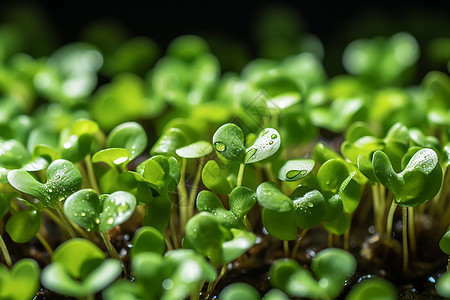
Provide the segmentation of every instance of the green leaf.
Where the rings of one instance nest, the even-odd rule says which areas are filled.
[[[268,181],[269,182],[264,182],[259,185],[256,191],[256,197],[259,204],[263,207],[272,211],[277,212],[291,212],[293,208],[293,204],[292,199],[282,193],[279,186],[276,183]]]
[[[323,287],[326,291],[329,297],[334,298],[340,293],[346,280],[347,280],[352,276],[356,269],[356,259],[348,252],[344,250],[336,248],[328,248],[317,253],[317,254],[312,261],[311,265],[311,269],[314,274],[319,280],[319,282],[326,282],[329,284],[323,284]]]
[[[244,147],[244,136],[242,130],[236,124],[228,123],[223,125],[214,133],[213,140],[213,145],[216,150],[224,157],[228,160],[235,161],[242,163],[244,162],[244,156],[246,155],[246,151]]]
[[[340,195],[338,194],[334,194],[330,192],[323,192],[323,194],[325,201],[325,215],[323,219],[323,221],[330,221],[338,218],[342,213],[344,208],[343,201]]]
[[[89,231],[92,230],[97,231],[106,232],[112,228],[121,224],[130,218],[134,211],[136,206],[136,200],[134,196],[128,192],[118,191],[108,195],[102,195],[102,200],[94,190],[88,189],[84,189],[73,194],[67,199],[64,205],[64,211],[68,218],[80,226]]]
[[[231,187],[229,181],[228,181],[224,170],[222,170],[217,162],[213,160],[209,160],[205,165],[202,170],[202,181],[205,186],[210,190],[220,194],[229,194],[231,191]]]
[[[35,210],[24,210],[16,213],[10,217],[6,225],[6,230],[10,236],[13,241],[17,243],[25,243],[32,239],[36,234],[40,228],[42,223],[42,216],[40,212]]]
[[[271,289],[266,293],[262,299],[265,300],[289,300],[289,297],[284,293],[280,290],[276,289]]]
[[[354,286],[348,295],[347,294],[346,300],[376,300],[378,299],[395,300],[399,299],[398,294],[396,287],[390,282],[384,279],[380,278],[369,278],[371,279],[366,279]]]
[[[28,258],[24,258],[15,263],[13,267],[9,270],[1,264],[0,267],[0,298],[3,299],[19,300],[26,299],[32,299],[36,294],[40,286],[40,270],[39,266],[35,260]]]
[[[0,192],[0,220],[7,214],[11,207],[11,202],[14,198],[18,196],[18,194],[14,192],[7,193],[5,192]]]
[[[281,140],[280,135],[276,129],[270,128],[266,128],[260,132],[256,140],[253,145],[246,149],[246,152],[244,161],[246,164],[258,162],[270,157],[275,154],[278,150],[281,144]]]
[[[120,189],[127,192],[133,194],[138,202],[147,204],[152,201],[153,197],[153,193],[156,192],[152,189],[154,185],[146,181],[143,176],[135,172],[130,171],[126,171],[119,174],[118,180]]]
[[[57,205],[59,201],[66,199],[70,195],[77,191],[81,188],[82,180],[81,172],[79,170],[72,162],[62,159],[60,159],[55,161],[50,164],[47,170],[47,181],[45,185],[46,191],[50,195],[53,205]]]
[[[449,227],[444,235],[441,239],[439,243],[439,247],[440,247],[442,251],[449,255],[450,255],[450,227]]]
[[[237,187],[231,192],[230,197],[229,206],[230,204],[230,209],[238,218],[242,218],[252,209],[256,202],[255,193],[250,189],[246,187],[240,186],[242,187]]]
[[[439,295],[446,298],[450,297],[450,272],[446,271],[448,272],[443,273],[439,279],[437,281],[436,286],[436,290]]]
[[[299,159],[297,160],[290,160],[286,161],[280,169],[278,173],[278,179],[285,181],[290,182],[299,180],[309,174],[314,167],[315,161],[311,159]]]
[[[23,193],[28,194],[38,199],[43,202],[43,204],[49,207],[53,207],[53,204],[51,203],[50,196],[47,191],[45,185],[37,181],[34,176],[27,171],[23,170],[13,170],[8,173],[8,180],[11,185],[16,189]]]
[[[130,251],[130,256],[133,258],[141,253],[146,253],[150,252],[162,255],[164,255],[166,249],[166,245],[162,233],[156,229],[152,227],[147,226],[143,226],[136,232],[131,243],[133,246]]]
[[[181,157],[186,158],[199,158],[207,155],[213,151],[213,147],[212,146],[209,142],[203,141],[198,141],[196,142],[188,145],[181,148],[176,149],[176,154]]]
[[[250,248],[253,246],[256,240],[256,235],[251,232],[234,228],[231,228],[230,230],[232,234],[232,239],[227,241],[223,243],[222,248],[222,264],[228,263],[236,259],[242,255]]]
[[[148,144],[147,135],[143,127],[139,123],[133,122],[127,122],[119,125],[114,128],[109,134],[107,140],[107,148],[123,148],[129,151],[131,155],[129,160],[132,160],[138,156],[144,151]]]
[[[304,229],[308,229],[316,226],[322,221],[325,216],[325,200],[323,196],[320,192],[316,190],[312,190],[308,187],[304,186],[299,186],[290,196],[294,205],[294,212],[293,210],[294,217],[297,227]]]
[[[349,173],[347,168],[344,162],[338,159],[332,159],[327,161],[322,165],[318,171],[317,176],[318,180],[321,190],[337,192],[342,182],[348,177]]]
[[[291,211],[285,212],[279,212],[264,208],[262,215],[262,221],[264,226],[270,235],[278,239],[283,240],[297,240],[297,227],[294,216]]]
[[[312,276],[310,272],[303,268],[295,261],[291,259],[280,259],[273,263],[270,269],[270,282],[273,287],[280,289],[287,293],[289,295],[297,297],[319,298],[323,298],[327,295],[322,287]]]
[[[66,216],[72,221],[82,227],[88,231],[95,230],[93,231],[98,231],[100,222],[101,207],[99,198],[97,192],[91,189],[84,189],[75,193],[68,197],[64,204],[64,211]]]
[[[92,156],[92,163],[98,163],[103,162],[112,168],[118,166],[122,170],[124,170],[127,164],[131,159],[131,153],[127,149],[119,148],[107,148],[109,149],[104,149],[97,152]]]
[[[20,168],[25,164],[29,162],[30,156],[28,152],[24,146],[19,142],[15,140],[11,140],[1,141],[0,139],[0,166],[1,166],[7,169],[16,169]]]
[[[244,299],[251,300],[258,300],[262,299],[258,291],[252,286],[248,284],[244,283],[234,283],[227,286],[221,291],[219,295],[219,299],[224,300]]]
[[[349,214],[344,212],[343,212],[336,218],[329,221],[324,221],[323,224],[324,228],[329,232],[336,235],[341,235],[345,233],[350,226],[351,224],[351,218]]]
[[[243,217],[239,217],[232,211],[225,209],[222,203],[218,197],[213,193],[207,190],[203,190],[198,194],[197,199],[197,209],[201,212],[208,212],[212,214],[216,217],[218,222],[225,227],[229,229],[234,228],[245,228]]]
[[[415,207],[433,198],[439,192],[442,182],[442,170],[439,164],[438,157],[435,151],[427,148],[423,148],[415,153],[411,158],[404,170],[398,174],[393,170],[392,165],[387,155],[380,151],[375,152],[372,162],[375,174],[381,184],[387,187],[393,192],[395,201],[398,205]]]

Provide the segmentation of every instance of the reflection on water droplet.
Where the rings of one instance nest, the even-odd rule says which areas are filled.
[[[287,178],[290,179],[297,177],[302,171],[298,170],[291,170],[287,172],[286,175]]]
[[[276,139],[278,136],[276,134],[272,134],[271,137],[272,139]]]
[[[86,214],[87,213],[83,212],[81,214],[82,217],[86,216]]]
[[[311,208],[314,207],[314,204],[309,202],[307,205],[309,205],[307,206]]]
[[[220,142],[215,142],[214,145],[215,149],[220,152],[224,151],[226,149],[226,145],[224,143]]]
[[[269,140],[269,145],[272,145],[273,143],[272,139],[270,142]]]
[[[126,157],[120,157],[116,159],[112,162],[117,165],[118,165],[123,163],[127,161],[128,158]]]
[[[100,223],[100,219],[98,218],[96,218],[95,221],[96,224],[99,224]]]
[[[111,217],[107,219],[106,223],[109,225],[113,223],[114,221],[115,220]]]
[[[268,196],[272,195],[272,192],[270,191],[264,191],[264,195]]]

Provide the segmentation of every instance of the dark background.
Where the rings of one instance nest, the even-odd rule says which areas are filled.
[[[450,37],[450,1],[422,1],[418,3],[406,2],[392,2],[388,4],[378,1],[369,2],[365,1],[347,3],[340,1],[277,1],[271,0],[249,1],[182,1],[178,0],[148,1],[131,0],[125,1],[77,1],[71,0],[54,2],[46,1],[31,1],[17,0],[0,2],[0,21],[4,21],[11,17],[11,8],[19,6],[42,13],[43,18],[40,22],[46,22],[47,27],[57,37],[56,44],[60,45],[78,40],[84,28],[90,23],[100,20],[113,20],[123,26],[130,37],[142,35],[150,37],[164,48],[173,38],[183,34],[197,34],[204,35],[215,33],[238,42],[248,48],[251,58],[256,57],[258,44],[255,38],[257,20],[261,12],[275,5],[288,7],[290,11],[298,16],[300,32],[313,34],[319,37],[325,47],[325,63],[332,73],[340,73],[341,67],[338,62],[344,48],[349,42],[357,38],[377,36],[381,35],[388,36],[401,31],[410,32],[424,48],[435,37]]]

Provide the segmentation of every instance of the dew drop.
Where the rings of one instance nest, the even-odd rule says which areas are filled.
[[[85,211],[84,213],[83,211],[81,214],[82,217],[85,217],[86,215]]]
[[[215,142],[214,145],[215,149],[220,152],[222,152],[226,149],[226,145],[224,143],[220,142]]]
[[[302,171],[298,170],[291,170],[286,173],[286,177],[289,179],[292,179],[298,176]]]
[[[307,206],[311,208],[314,207],[314,204],[309,202],[307,205],[309,205]]]
[[[272,194],[272,192],[270,191],[266,191],[265,190],[264,195],[269,196],[273,195]]]
[[[271,141],[269,141],[269,145],[272,145],[274,143],[271,139]]]
[[[272,139],[276,139],[278,136],[276,134],[272,134],[271,137]]]
[[[107,219],[106,223],[109,225],[113,223],[114,221],[115,220],[111,217]]]

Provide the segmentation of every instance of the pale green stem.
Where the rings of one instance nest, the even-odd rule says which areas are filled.
[[[91,294],[91,295],[84,297],[78,298],[78,300],[95,300],[95,294]]]
[[[241,163],[239,167],[239,169],[237,179],[237,187],[240,187],[242,185],[243,177],[244,173],[245,165],[244,163]]]
[[[408,267],[408,219],[407,221],[408,215],[408,211],[407,207],[402,207],[403,225],[402,233],[403,253],[403,271],[407,273]]]
[[[106,232],[104,232],[100,231],[101,236],[105,244],[108,251],[110,257],[116,259],[121,263],[125,276],[128,276],[126,275],[127,273],[125,267],[117,251],[110,241],[109,237]]]
[[[180,231],[183,235],[185,229],[185,225],[187,221],[188,213],[187,215],[188,205],[188,195],[185,184],[186,184],[185,179],[185,177],[187,161],[185,158],[182,158],[181,169],[180,180],[178,186],[179,201],[180,227]]]
[[[199,300],[200,298],[200,294],[202,290],[204,283],[204,281],[203,281],[199,283],[197,288],[195,289],[194,290],[192,294],[190,295],[190,299],[193,300]]]
[[[349,226],[345,232],[344,235],[344,250],[348,251],[349,249],[349,244],[350,230],[351,226]]]
[[[36,236],[40,242],[46,250],[51,258],[53,257],[53,250],[49,244],[46,240],[42,235],[42,234],[38,232],[37,231]]]
[[[101,193],[95,175],[90,154],[88,154],[85,158],[85,162],[87,169],[89,181],[92,188],[99,194]]]
[[[415,232],[414,213],[414,208],[412,207],[408,207],[408,226],[409,242],[411,250],[412,256],[415,257],[416,253],[416,248],[417,250],[416,243]]]
[[[226,273],[228,269],[227,266],[227,264],[224,264],[218,276],[214,282],[210,283],[209,283],[207,292],[210,294],[213,292],[217,284],[220,280]]]
[[[309,229],[303,229],[300,235],[295,244],[291,254],[291,258],[295,258],[297,254],[297,252]]]
[[[285,240],[284,239],[283,244],[284,254],[286,258],[289,257],[289,241]]]
[[[377,184],[371,186],[373,202],[373,204],[375,224],[376,231],[380,234],[382,234],[382,222],[381,216],[385,213],[381,212],[380,198],[379,195],[379,190],[377,187],[378,183],[375,183]]]
[[[58,214],[65,227],[71,238],[75,238],[77,237],[69,221],[62,210],[60,206],[60,204],[63,202],[59,202],[55,207]]]
[[[448,201],[447,200],[446,202],[448,189],[450,185],[450,173],[448,169],[444,170],[444,175],[442,187],[437,195],[433,200],[433,203],[432,203],[430,215],[434,218],[438,218],[439,214],[440,214],[445,211],[445,205],[446,205]]]
[[[328,248],[332,248],[333,246],[333,234],[330,232],[328,232]]]
[[[173,218],[171,216],[169,223],[170,226],[171,236],[174,249],[179,248],[178,238],[176,232],[176,230]]]
[[[397,205],[394,200],[393,200],[390,207],[387,219],[386,228],[387,241],[390,241],[392,233],[393,220],[396,208],[397,208]]]
[[[188,217],[188,218],[192,217],[194,213],[194,209],[195,199],[197,195],[198,188],[201,178],[202,169],[204,164],[204,157],[201,157],[198,164],[197,169],[196,175],[194,180],[193,185],[190,191],[189,198]]]
[[[12,262],[11,257],[8,250],[6,245],[0,233],[0,249],[2,252],[6,263],[9,268],[13,267],[12,266]]]
[[[165,232],[164,237],[164,239],[166,244],[167,250],[173,250],[174,248],[170,239],[172,238],[167,234]]]

